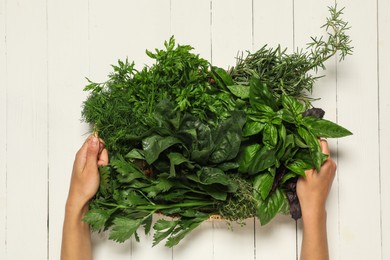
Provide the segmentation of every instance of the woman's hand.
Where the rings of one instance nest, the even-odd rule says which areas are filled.
[[[88,224],[82,221],[88,209],[88,203],[98,190],[100,177],[98,167],[104,165],[108,165],[108,153],[104,146],[103,141],[94,136],[89,136],[77,153],[74,163],[73,168],[70,187],[66,206],[62,240],[61,256],[61,260],[92,260],[92,255],[90,231]]]
[[[90,200],[96,193],[98,189],[100,179],[98,167],[108,164],[108,153],[104,146],[104,142],[100,139],[92,135],[84,142],[84,143],[77,153],[74,163],[69,193],[67,202],[67,206],[72,207],[82,208],[86,206]]]
[[[320,172],[318,172],[314,169],[307,170],[305,173],[306,177],[299,178],[297,185],[297,193],[300,203],[303,215],[325,210],[325,204],[335,176],[336,169],[336,165],[330,156],[330,154],[327,142],[324,140],[320,140],[320,143],[323,153],[329,156],[327,160],[321,167]]]
[[[319,172],[314,169],[305,171],[306,177],[300,177],[297,184],[297,192],[301,207],[303,224],[303,235],[301,255],[301,260],[328,260],[329,256],[327,238],[326,218],[327,220],[325,205],[331,186],[335,176],[336,168],[335,162],[331,159],[327,143],[325,140],[321,140],[320,143],[323,153],[329,155],[328,159],[322,166]]]

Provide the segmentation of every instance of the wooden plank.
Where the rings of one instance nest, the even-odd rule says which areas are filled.
[[[293,50],[294,31],[293,10],[293,1],[277,0],[273,1],[253,1],[253,28],[254,32],[253,36],[254,40],[254,51],[267,44],[268,46],[273,48],[279,46]]]
[[[144,1],[130,0],[122,0],[111,2],[101,0],[90,2],[90,74],[90,78],[98,82],[107,79],[106,75],[112,70],[110,64],[117,64],[118,59],[125,60],[127,56],[130,61],[135,61],[137,68],[142,68],[145,64],[149,64],[153,61],[144,53],[146,49],[153,51],[156,48],[162,49],[164,41],[169,40],[170,32],[170,21],[169,0],[148,0]]]
[[[213,254],[214,246],[213,241],[214,230],[213,232],[214,221],[208,220],[204,222],[184,238],[178,245],[173,248],[173,260],[196,260],[200,259],[205,260],[214,260]]]
[[[211,3],[212,19],[211,23],[212,37],[212,64],[226,69],[235,65],[235,58],[239,52],[252,49],[252,1],[248,0],[241,1],[227,0],[213,0]],[[213,238],[213,243],[214,259],[254,259],[254,221],[248,220],[243,228],[236,224],[233,224],[233,233],[228,229],[224,221],[214,221]],[[226,245],[229,245],[229,250],[226,250]]]
[[[107,80],[107,75],[111,70],[110,64],[116,64],[118,59],[124,60],[127,56],[130,61],[135,61],[137,68],[141,68],[146,64],[150,64],[151,60],[145,53],[145,49],[153,50],[156,48],[164,48],[163,44],[165,40],[169,40],[170,22],[170,4],[169,0],[160,1],[156,0],[139,1],[133,0],[123,0],[112,2],[102,0],[98,1],[90,1],[89,17],[89,79],[99,82]],[[146,237],[142,236],[143,231],[139,231],[142,242],[139,244],[129,240],[123,245],[107,241],[106,234],[102,237],[94,236],[94,256],[98,259],[127,259],[131,256],[132,260],[143,259],[172,259],[172,249],[160,249],[159,247],[151,248],[152,242],[150,236]]]
[[[131,254],[131,259],[141,260],[144,259],[170,259],[168,260],[174,259],[172,253],[173,249],[164,246],[165,241],[163,241],[156,246],[152,247],[153,241],[153,231],[147,235],[144,234],[144,230],[141,228],[138,232],[140,238],[140,242],[136,242],[134,238],[132,239],[131,244],[132,253]],[[156,214],[153,217],[152,227],[162,216]]]
[[[86,137],[88,126],[80,123],[82,103],[86,96],[82,90],[86,82],[85,78],[88,74],[88,1],[64,1],[54,0],[48,2],[48,63],[49,71],[48,75],[49,95],[48,101],[49,117],[49,163],[50,167],[49,176],[49,254],[48,259],[59,259],[60,253],[65,204],[68,193],[73,161],[76,153]]]
[[[7,207],[6,205],[7,187],[6,183],[7,179],[7,164],[6,160],[7,154],[6,146],[7,142],[6,141],[7,135],[6,131],[7,121],[6,114],[7,116],[7,99],[6,70],[6,28],[5,1],[3,0],[0,3],[0,259],[6,259],[7,250],[6,243],[6,235]]]
[[[354,48],[354,55],[338,66],[337,76],[338,92],[338,115],[339,123],[352,130],[354,136],[339,140],[339,162],[338,166],[340,209],[340,259],[381,259],[380,205],[379,180],[378,109],[377,45],[377,11],[376,2],[360,2],[340,1],[340,6],[346,6],[345,17],[352,27],[350,32]]]
[[[295,1],[294,8],[294,23],[295,27],[294,32],[295,46],[299,49],[305,49],[310,40],[310,36],[319,37],[321,36],[326,37],[326,33],[324,29],[320,28],[326,21],[326,17],[329,17],[328,7],[330,3],[325,1],[321,2],[306,0]],[[326,111],[325,118],[337,123],[337,87],[336,80],[337,58],[333,57],[325,63],[326,71],[319,70],[317,76],[326,76],[318,80],[314,86],[313,93],[310,95],[314,98],[322,98],[314,103],[314,106],[322,108]],[[339,259],[339,230],[340,228],[338,219],[339,213],[339,207],[338,203],[339,197],[339,181],[337,174],[327,201],[327,212],[328,240],[330,256],[331,259]],[[331,150],[331,157],[337,162],[338,142],[334,139],[329,139],[328,143]],[[302,223],[300,220],[298,231],[298,255],[300,254],[302,238]]]
[[[32,256],[37,259],[47,259],[47,213],[48,194],[47,177],[48,172],[47,125],[47,39],[46,0],[33,1],[22,0],[20,1],[7,1],[6,11],[7,53],[7,76],[6,80],[7,92],[7,223],[7,258],[12,259],[30,259]]]
[[[293,49],[294,44],[293,39],[293,1],[254,1],[254,8],[253,12],[254,22],[254,52],[266,44],[270,47],[275,48],[280,44],[283,49],[287,48],[290,53]],[[256,259],[294,259],[296,255],[296,223],[288,216],[278,216],[265,226],[260,226],[260,222],[256,220],[256,234],[255,238],[256,246]],[[277,241],[277,248],[283,248],[283,250],[275,250],[275,241]]]
[[[171,0],[171,24],[170,22],[171,33],[175,38],[177,43],[190,45],[194,47],[194,53],[200,54],[201,57],[210,60],[211,58],[211,19],[210,0],[202,0],[198,1],[190,0]]]
[[[211,28],[212,32],[212,64],[226,69],[236,64],[235,58],[239,52],[241,52],[252,49],[252,0],[243,0],[239,2],[232,0],[212,0],[211,4],[212,12]]]
[[[382,259],[390,259],[390,192],[389,188],[390,184],[390,167],[388,162],[390,153],[390,83],[390,76],[389,72],[390,68],[390,52],[388,46],[390,46],[390,18],[389,14],[390,6],[390,2],[385,0],[378,0],[378,31],[379,35],[378,50],[378,56],[379,89],[379,128],[380,161],[381,195],[381,220],[382,242]]]

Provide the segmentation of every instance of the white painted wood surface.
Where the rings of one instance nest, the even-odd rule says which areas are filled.
[[[6,229],[7,225],[6,220],[7,213],[6,198],[7,167],[6,160],[7,149],[6,148],[6,142],[7,137],[6,130],[6,120],[7,116],[6,107],[7,94],[6,89],[6,47],[5,30],[6,32],[5,21],[6,17],[4,7],[5,9],[5,1],[3,0],[0,3],[0,259],[6,259]]]
[[[59,259],[64,207],[74,155],[88,133],[88,126],[80,122],[81,105],[86,96],[82,90],[87,76],[96,81],[103,81],[117,59],[134,60],[139,68],[151,62],[144,53],[145,49],[162,48],[164,41],[174,34],[178,43],[193,45],[196,53],[224,68],[233,65],[238,51],[255,50],[265,44],[275,47],[279,43],[290,50],[304,47],[310,36],[322,34],[319,27],[324,23],[328,7],[335,1],[305,0],[235,0],[120,0],[110,1],[100,0],[64,1],[56,0],[18,1],[0,0],[0,259]],[[338,172],[328,202],[328,228],[331,259],[384,260],[390,258],[390,168],[387,162],[390,155],[390,50],[390,4],[388,0],[368,1],[339,0],[339,6],[345,6],[345,19],[352,25],[351,33],[355,53],[340,64],[334,58],[327,63],[326,77],[318,81],[313,96],[323,98],[316,103],[327,111],[326,117],[343,125],[353,131],[354,135],[345,139],[331,140],[332,155],[338,162]],[[107,234],[93,235],[94,259],[169,259],[180,260],[203,259],[207,260],[260,259],[295,259],[300,250],[301,226],[285,216],[280,216],[267,226],[261,228],[257,220],[249,219],[245,227],[234,226],[234,232],[228,230],[223,222],[209,221],[204,223],[179,245],[171,250],[161,246],[151,247],[151,237],[141,236],[141,244],[132,240],[120,245],[107,240]]]
[[[390,44],[390,1],[384,0],[380,0],[378,3],[378,45],[377,49],[378,59],[378,79],[379,117],[379,126],[380,168],[380,186],[381,208],[381,228],[382,234],[381,238],[382,244],[382,259],[390,259],[390,188],[390,164],[388,163],[390,152],[390,75],[389,71],[390,65],[390,51],[388,47]]]

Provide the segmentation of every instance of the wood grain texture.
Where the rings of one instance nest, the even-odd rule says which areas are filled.
[[[6,11],[7,71],[6,83],[7,89],[7,201],[7,259],[27,259],[33,256],[37,259],[47,259],[48,230],[47,225],[48,182],[47,178],[48,172],[48,148],[47,135],[48,131],[47,104],[47,38],[46,1],[42,0],[34,1],[23,0],[19,1],[7,1]]]
[[[274,48],[279,45],[283,48],[287,48],[290,50],[294,49],[294,27],[293,12],[294,8],[293,4],[294,0],[278,0],[270,1],[263,0],[259,1],[253,1],[253,52],[265,45]]]
[[[49,88],[48,95],[48,109],[49,123],[48,127],[49,149],[49,231],[49,252],[48,259],[59,259],[64,215],[65,204],[68,192],[73,161],[76,153],[86,137],[89,127],[81,123],[81,105],[86,96],[82,90],[87,81],[85,79],[88,75],[88,1],[65,1],[53,0],[48,2],[48,84]]]
[[[390,44],[390,2],[385,0],[378,0],[378,72],[379,88],[378,92],[379,102],[379,134],[380,158],[381,210],[382,251],[382,259],[390,259],[390,177],[390,167],[388,162],[390,153],[390,76],[389,72],[390,68],[390,51],[388,47]]]
[[[104,81],[111,70],[110,64],[117,64],[118,59],[124,60],[128,57],[129,61],[135,61],[136,68],[141,68],[146,64],[151,64],[152,60],[144,53],[146,49],[153,51],[156,48],[162,49],[165,40],[169,40],[170,34],[170,4],[169,0],[148,0],[144,1],[130,0],[122,0],[113,2],[109,2],[104,0],[90,1],[90,21],[89,25],[90,35],[89,45],[90,55],[90,77],[95,81]]]
[[[82,89],[86,83],[85,76],[95,81],[104,81],[118,59],[135,60],[137,69],[152,62],[145,54],[145,49],[163,48],[163,42],[172,35],[176,36],[177,43],[192,45],[201,56],[224,68],[235,64],[237,51],[256,50],[264,44],[274,47],[279,44],[291,50],[297,47],[304,47],[310,36],[323,33],[319,28],[327,15],[327,7],[336,1],[284,0],[267,1],[263,0],[226,1],[220,0],[120,0],[112,1],[100,0],[64,1],[56,0],[18,1],[0,0],[0,259],[59,259],[64,205],[66,199],[74,155],[87,135],[88,126],[80,122],[81,105],[86,96]],[[355,53],[340,64],[335,58],[327,62],[326,77],[317,82],[313,95],[322,99],[314,104],[326,110],[326,118],[335,121],[351,130],[355,135],[339,140],[329,140],[332,155],[338,162],[338,171],[327,205],[330,254],[332,259],[382,260],[390,258],[390,182],[388,160],[390,152],[390,75],[390,53],[388,49],[390,42],[390,4],[388,0],[368,1],[338,0],[340,7],[346,6],[344,18],[353,26],[350,31]],[[248,219],[244,228],[235,224],[231,232],[222,221],[207,221],[171,250],[162,244],[152,248],[152,236],[146,236],[139,230],[141,244],[131,240],[123,244],[107,241],[107,233],[93,234],[94,259],[164,259],[182,260],[203,259],[207,260],[258,259],[295,259],[300,250],[301,226],[296,230],[295,222],[287,216],[279,216],[266,226],[261,228],[258,220]]]
[[[0,259],[6,259],[7,250],[6,245],[7,231],[6,227],[7,213],[6,199],[7,193],[7,187],[6,183],[7,179],[7,163],[6,159],[7,155],[7,151],[6,146],[7,142],[6,138],[7,138],[6,128],[7,122],[7,104],[6,65],[6,18],[4,10],[5,10],[5,1],[3,0],[0,3]]]
[[[350,33],[353,40],[354,54],[338,66],[337,76],[338,92],[337,96],[338,102],[338,121],[354,133],[352,137],[339,140],[339,161],[338,166],[340,206],[340,259],[381,259],[380,200],[379,185],[378,109],[377,49],[377,11],[376,2],[339,1],[341,6],[346,5],[345,18],[352,26]]]
[[[239,1],[229,0],[212,0],[211,5],[212,19],[211,23],[212,43],[212,57],[211,61],[213,65],[221,67],[225,69],[235,65],[236,61],[235,59],[240,52],[244,52],[252,49],[252,0],[246,0]]]
[[[177,43],[182,44],[190,45],[194,47],[194,53],[199,54],[203,59],[211,60],[211,0],[201,0],[197,1],[189,0],[171,0],[170,14],[170,34],[174,36]]]

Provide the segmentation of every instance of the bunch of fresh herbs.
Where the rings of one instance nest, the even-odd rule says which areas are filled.
[[[122,242],[133,236],[138,240],[137,230],[142,225],[148,234],[152,227],[152,216],[157,213],[170,217],[159,219],[154,225],[154,245],[166,239],[166,246],[172,247],[201,223],[216,214],[227,220],[240,222],[249,217],[258,217],[262,225],[266,224],[278,213],[291,213],[294,219],[300,218],[300,210],[295,191],[296,180],[309,168],[319,169],[328,156],[321,153],[318,137],[335,138],[351,135],[348,130],[322,118],[323,110],[312,108],[311,100],[308,96],[317,78],[308,72],[324,67],[324,62],[339,51],[342,58],[351,53],[350,40],[346,34],[347,24],[340,18],[341,12],[332,6],[326,25],[328,36],[326,40],[313,38],[306,52],[301,51],[290,54],[280,48],[272,49],[265,47],[238,59],[237,65],[228,71],[214,66],[191,52],[192,46],[176,45],[173,36],[165,45],[165,49],[145,53],[156,62],[138,71],[133,63],[119,61],[105,83],[92,82],[84,89],[91,92],[84,104],[83,117],[105,141],[110,153],[110,164],[100,169],[101,179],[99,191],[91,202],[89,211],[84,219],[96,231],[110,229],[110,239]]]

